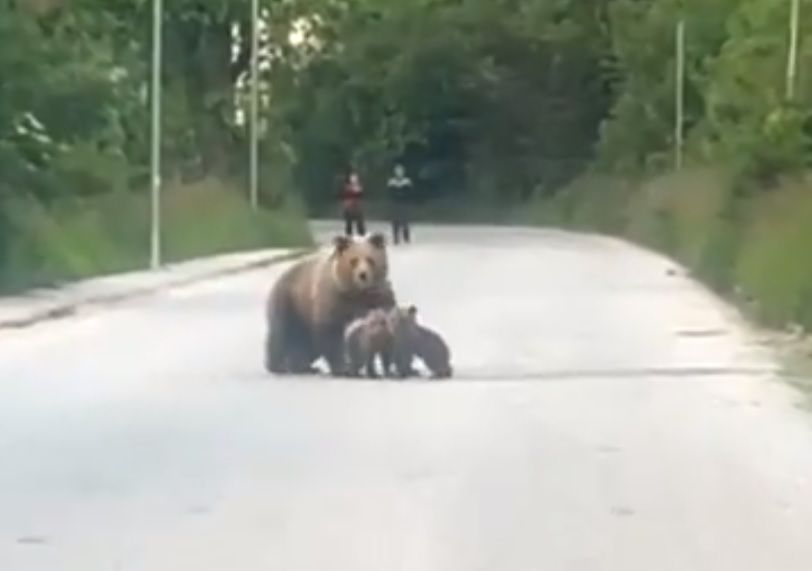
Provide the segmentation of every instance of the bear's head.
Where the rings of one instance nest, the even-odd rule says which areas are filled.
[[[333,242],[333,274],[340,287],[345,291],[366,291],[377,287],[386,282],[388,275],[388,261],[385,237],[379,233],[374,233],[366,237],[353,239],[345,236],[337,236]]]

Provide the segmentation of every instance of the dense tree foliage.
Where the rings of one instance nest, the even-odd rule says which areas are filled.
[[[263,153],[266,198],[273,199],[295,186],[315,204],[331,198],[336,176],[354,163],[374,181],[397,159],[410,163],[429,192],[466,192],[503,199],[522,198],[538,187],[553,188],[574,175],[590,161],[601,121],[611,101],[603,65],[609,44],[605,8],[574,1],[485,0],[392,2],[381,0],[263,0],[262,13],[266,30],[262,45],[264,140]],[[33,193],[44,199],[60,193],[87,193],[143,188],[148,165],[148,81],[150,46],[150,2],[143,0],[3,1],[0,16],[0,71],[3,107],[0,111],[0,182],[8,191]],[[165,154],[168,176],[241,176],[245,169],[244,102],[250,54],[248,0],[181,0],[165,3]]]
[[[801,73],[797,100],[788,103],[784,94],[789,0],[262,0],[263,195],[266,205],[276,205],[289,192],[300,192],[312,206],[332,202],[336,178],[352,164],[361,169],[374,191],[394,160],[405,161],[428,196],[457,195],[461,204],[489,200],[508,203],[560,187],[595,161],[611,169],[646,170],[668,164],[674,141],[674,24],[682,16],[688,22],[686,124],[690,152],[702,160],[736,160],[749,172],[764,176],[805,165],[807,157],[809,78]],[[148,171],[148,92],[151,2],[147,0],[0,0],[0,194],[27,194],[46,201],[58,196],[144,190]],[[250,56],[249,0],[175,0],[165,3],[165,177],[243,179],[246,167],[245,105]],[[802,42],[800,70],[805,70],[812,54]],[[812,11],[804,11],[804,24],[812,24]]]
[[[678,18],[685,18],[687,30],[686,126],[690,153],[698,160],[735,165],[746,180],[760,186],[772,184],[776,175],[805,167],[808,162],[809,112],[812,94],[808,72],[811,53],[804,40],[812,28],[812,12],[804,7],[802,11],[798,84],[794,101],[787,99],[786,78],[789,41],[790,0],[663,0],[647,3],[630,0],[612,1],[613,51],[621,71],[622,83],[609,120],[605,124],[601,155],[609,165],[619,168],[661,170],[666,155],[673,150],[674,109],[674,25]]]

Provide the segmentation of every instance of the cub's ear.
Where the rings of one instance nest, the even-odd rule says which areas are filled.
[[[379,249],[385,249],[386,245],[386,238],[381,232],[376,232],[369,235],[367,239],[370,244]]]
[[[333,238],[333,245],[336,253],[341,253],[348,249],[351,244],[351,239],[346,236],[340,235]]]
[[[412,318],[416,317],[417,313],[417,309],[415,305],[409,305],[407,309],[407,314]]]

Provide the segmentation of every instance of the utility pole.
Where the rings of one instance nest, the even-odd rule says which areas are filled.
[[[790,17],[790,37],[787,62],[786,81],[786,97],[788,101],[794,100],[795,94],[797,71],[797,58],[799,38],[800,0],[791,0]]]
[[[682,168],[683,160],[684,116],[684,94],[685,64],[685,22],[684,17],[681,17],[677,24],[676,31],[676,55],[675,78],[675,132],[674,136],[675,142],[675,167],[678,171]]]
[[[162,51],[162,21],[163,9],[162,0],[153,0],[153,37],[152,88],[151,171],[151,269],[158,269],[161,264],[161,73]]]
[[[252,0],[251,12],[252,26],[251,49],[251,67],[250,106],[250,167],[249,182],[250,202],[253,209],[258,209],[259,164],[259,67],[258,63],[259,57],[259,0]]]

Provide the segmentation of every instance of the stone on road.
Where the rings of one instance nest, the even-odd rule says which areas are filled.
[[[381,382],[269,377],[262,371],[263,303],[268,288],[284,266],[223,278],[20,331],[0,332],[0,569],[12,571],[405,570],[437,571],[522,570],[808,570],[812,564],[812,434],[801,396],[780,381],[775,366],[734,313],[660,257],[610,239],[528,229],[417,227],[415,244],[392,249],[392,275],[401,301],[418,305],[422,320],[445,334],[453,350],[456,378],[448,381]]]

